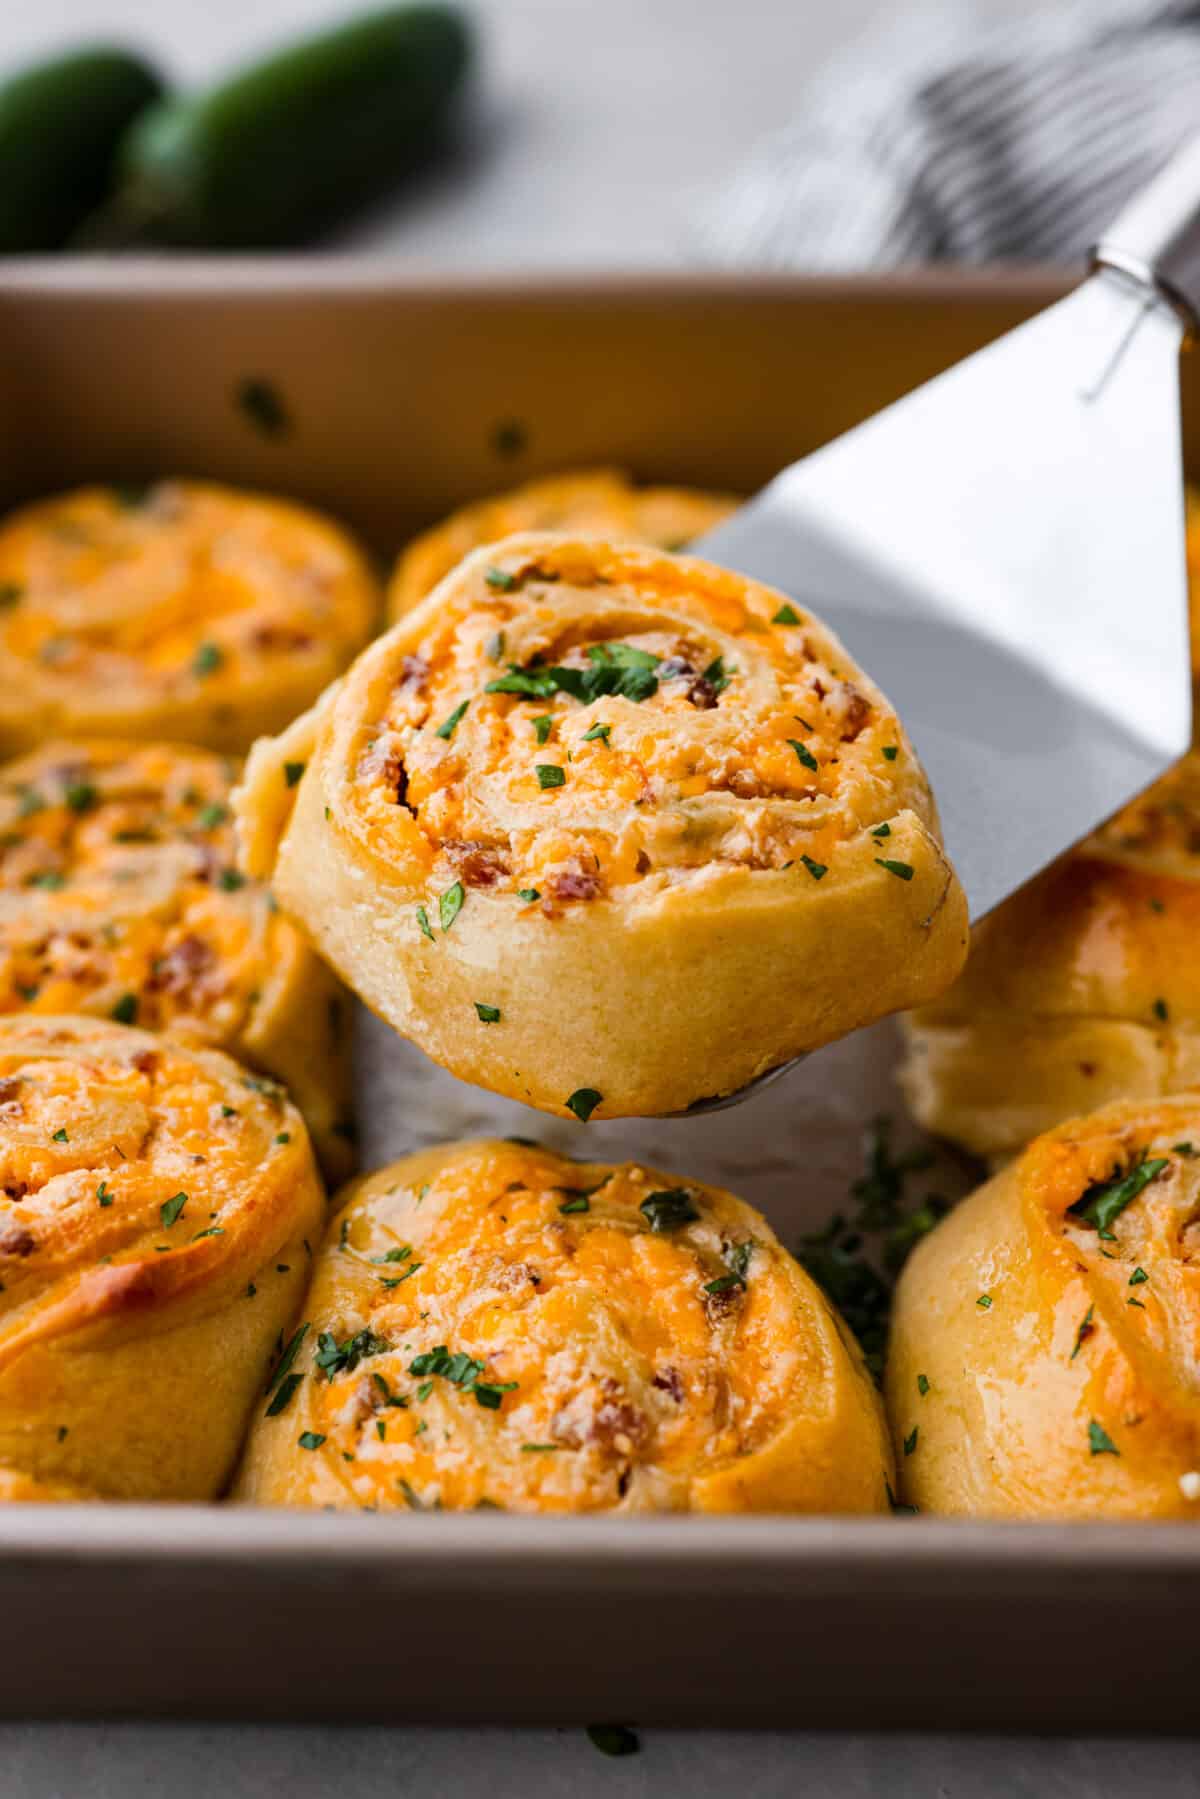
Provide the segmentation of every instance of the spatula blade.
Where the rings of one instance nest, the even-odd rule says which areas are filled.
[[[930,775],[951,854],[978,918],[1160,775],[1188,747],[1191,717],[1178,376],[1182,326],[1174,311],[1107,269],[1057,305],[793,467],[696,547],[702,555],[782,588],[829,623],[900,711]]]

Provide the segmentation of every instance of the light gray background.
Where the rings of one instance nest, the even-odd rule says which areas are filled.
[[[685,252],[684,221],[727,167],[758,135],[789,118],[798,88],[822,60],[877,24],[926,10],[888,0],[475,0],[486,38],[486,90],[469,151],[450,169],[347,236],[346,244],[434,267],[645,267],[676,263]],[[1036,1799],[1174,1799],[1200,1792],[1200,1760],[1192,1743],[686,1733],[647,1730],[639,1757],[605,1761],[578,1731],[445,1731],[373,1728],[160,1725],[0,1725],[0,1789],[5,1799],[128,1799],[167,1794],[185,1799],[311,1799],[334,1791],[366,1799],[410,1795],[480,1799],[669,1795],[819,1795],[975,1799],[984,1794]],[[156,48],[179,78],[200,78],[303,23],[353,11],[347,0],[44,0],[19,8],[10,0],[0,10],[0,61],[12,63],[54,44],[112,31]],[[1052,0],[949,0],[941,9],[967,27],[1031,11]],[[1108,1679],[1111,1653],[1097,1662],[1097,1728],[1120,1714]],[[396,1680],[402,1684],[405,1654],[419,1651],[419,1620],[396,1619]],[[337,1645],[330,1645],[331,1683],[336,1681]]]

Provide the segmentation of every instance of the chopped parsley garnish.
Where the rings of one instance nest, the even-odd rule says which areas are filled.
[[[410,1509],[419,1511],[427,1509],[407,1479],[400,1477],[397,1484],[405,1499],[406,1503]]]
[[[930,1389],[930,1384],[927,1376],[923,1373],[918,1373],[916,1382],[918,1393],[922,1397],[926,1396]]]
[[[283,769],[286,785],[289,789],[296,786],[305,772],[306,763],[302,761],[285,761]]]
[[[639,703],[649,698],[658,690],[658,658],[634,646],[617,643],[590,645],[586,652],[590,666],[586,668],[532,665],[524,668],[512,664],[507,673],[486,685],[485,692],[514,694],[527,699],[547,699],[562,690],[585,705],[605,695],[618,695]]]
[[[138,997],[132,993],[126,993],[119,998],[112,1010],[112,1017],[117,1022],[131,1026],[136,1020],[138,1009]]]
[[[93,784],[85,782],[76,782],[67,786],[64,793],[65,804],[73,813],[82,814],[92,810],[99,799],[98,791]]]
[[[392,1347],[388,1340],[374,1332],[367,1326],[339,1343],[331,1333],[323,1332],[318,1335],[314,1365],[323,1371],[331,1382],[339,1373],[351,1372],[367,1357],[386,1352]]]
[[[688,1190],[680,1189],[652,1191],[641,1203],[639,1209],[647,1221],[652,1232],[658,1234],[670,1233],[691,1222],[697,1221],[701,1216]]]
[[[197,823],[200,828],[206,830],[214,829],[224,823],[229,816],[227,807],[221,803],[212,803],[204,807],[198,814]],[[304,765],[285,765],[291,767]],[[293,784],[290,780],[289,785]]]
[[[1138,1266],[1134,1271],[1129,1280],[1128,1285],[1135,1286],[1149,1282],[1149,1277],[1144,1268]]]
[[[526,1442],[521,1445],[521,1453],[550,1453],[557,1452],[561,1445],[551,1442]]]
[[[911,1431],[903,1440],[903,1452],[906,1457],[911,1456],[917,1445],[919,1430],[919,1425],[914,1425]]]
[[[640,1742],[635,1732],[627,1726],[618,1724],[594,1724],[586,1727],[586,1734],[593,1747],[609,1757],[623,1757],[640,1752]]]
[[[535,768],[539,786],[542,791],[562,787],[565,783],[565,771],[561,766],[555,765],[537,764]]]
[[[66,885],[66,878],[64,874],[58,871],[45,871],[29,877],[25,884],[30,887],[51,891],[61,890]]]
[[[489,587],[498,592],[510,592],[516,590],[519,584],[517,576],[493,565],[487,567],[484,572],[484,580]]]
[[[722,656],[718,655],[703,672],[702,680],[718,695],[724,691],[729,685],[734,671],[726,671]]]
[[[1167,1001],[1161,997],[1154,1000],[1152,1009],[1155,1016],[1158,1020],[1163,1022],[1167,1021],[1169,1013]]]
[[[890,761],[894,761],[898,754],[898,745],[883,746],[882,753],[884,758]]]
[[[198,646],[192,661],[192,673],[199,678],[207,677],[216,671],[222,664],[224,656],[220,647],[210,641]]]
[[[469,699],[462,702],[454,708],[438,728],[435,734],[438,738],[448,742],[453,738],[456,728],[468,709],[470,703]]]
[[[1090,1454],[1094,1456],[1101,1454],[1110,1454],[1119,1456],[1120,1452],[1106,1431],[1096,1420],[1092,1419],[1088,1425],[1088,1435]]]
[[[517,891],[517,897],[525,903],[530,904],[536,902],[540,897],[540,891],[536,889],[531,888]]]
[[[1094,1305],[1088,1308],[1078,1328],[1074,1344],[1069,1359],[1074,1360],[1085,1342],[1093,1332],[1094,1328],[1093,1322],[1094,1310]]]
[[[537,744],[542,747],[548,739],[554,723],[553,715],[547,713],[534,718],[531,722],[534,728]]]
[[[813,771],[819,771],[819,763],[803,743],[798,740],[788,739],[788,743],[793,749],[798,759],[803,766]]]
[[[179,1191],[160,1206],[160,1216],[162,1227],[168,1229],[174,1226],[183,1214],[189,1195],[185,1192]]]
[[[755,1246],[754,1239],[747,1239],[732,1246],[725,1259],[729,1273],[704,1285],[704,1291],[709,1294],[716,1295],[747,1286],[747,1270]]]
[[[1175,1144],[1171,1146],[1174,1153],[1176,1153],[1186,1158],[1194,1158],[1200,1153],[1190,1141],[1183,1141]]]
[[[890,836],[891,832],[889,823],[885,822],[880,825],[872,829],[870,834],[877,839],[882,839]]]
[[[560,1190],[568,1193],[568,1197],[558,1207],[559,1212],[564,1215],[582,1214],[590,1212],[590,1191],[578,1190]]]
[[[439,919],[443,932],[448,932],[462,908],[465,898],[465,891],[461,881],[456,881],[439,897]]]
[[[1123,1174],[1116,1172],[1108,1181],[1092,1183],[1080,1199],[1067,1210],[1081,1222],[1095,1228],[1100,1238],[1107,1241],[1115,1240],[1110,1227],[1116,1219],[1156,1176],[1170,1165],[1166,1158],[1148,1159],[1143,1149],[1132,1168]]]
[[[474,1005],[479,1020],[484,1023],[492,1023],[500,1021],[501,1015],[500,1008],[476,1001]]]
[[[273,1396],[265,1411],[265,1416],[270,1417],[277,1416],[286,1409],[304,1379],[303,1374],[294,1372],[285,1375],[283,1379],[279,1381]]]
[[[415,1275],[423,1267],[423,1263],[417,1262],[412,1262],[401,1275],[382,1278],[380,1284],[387,1290],[393,1289]]]
[[[430,924],[426,909],[423,905],[416,908],[416,918],[422,934],[431,941],[435,940],[433,931]]]
[[[276,1134],[274,1141],[276,1145],[285,1145],[291,1142],[290,1132],[280,1132]]]
[[[218,885],[222,891],[229,892],[238,891],[246,885],[246,877],[236,868],[223,868],[218,878]]]
[[[108,1207],[113,1204],[115,1196],[109,1188],[105,1180],[101,1180],[96,1190],[96,1199],[101,1207]]]
[[[813,879],[819,881],[828,871],[827,865],[822,864],[810,858],[806,854],[802,854],[800,860]]]
[[[582,742],[602,741],[608,747],[611,729],[610,724],[597,722],[583,735]]]
[[[993,1302],[991,1295],[987,1293],[983,1293],[977,1297],[975,1302],[978,1309],[985,1310],[991,1309]]]
[[[586,1123],[602,1100],[602,1095],[595,1089],[581,1088],[574,1091],[565,1102],[567,1107],[581,1122]]]
[[[313,1451],[321,1447],[327,1439],[324,1434],[306,1430],[300,1434],[297,1440],[299,1447],[309,1451]]]
[[[884,858],[875,858],[876,864],[894,876],[906,882],[911,881],[914,875],[913,867],[905,862]]]
[[[68,1133],[65,1127],[61,1127],[52,1134],[52,1140],[64,1144],[69,1142],[69,1138]]]
[[[785,625],[798,625],[802,622],[799,616],[790,604],[785,603],[781,606],[773,617],[771,623]]]
[[[486,1364],[462,1351],[451,1354],[445,1345],[439,1345],[432,1350],[416,1356],[409,1365],[408,1372],[414,1375],[444,1378],[464,1392],[472,1392],[478,1404],[485,1409],[500,1410],[504,1393],[517,1389],[518,1382],[484,1382],[479,1378],[484,1372]],[[431,1379],[427,1390],[433,1388]]]

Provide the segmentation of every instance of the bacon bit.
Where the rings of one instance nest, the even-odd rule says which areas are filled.
[[[443,844],[443,852],[465,885],[472,887],[490,887],[510,873],[509,857],[504,849],[479,840],[451,840]]]
[[[541,1274],[528,1262],[506,1263],[501,1257],[495,1256],[491,1260],[484,1278],[485,1284],[503,1292],[514,1292],[526,1286],[538,1287],[541,1283]]]
[[[644,874],[649,872],[652,865],[650,857],[644,849],[638,849],[635,866],[637,874]]]
[[[0,1104],[5,1104],[16,1098],[20,1090],[21,1082],[20,1077],[0,1078]]]
[[[684,1387],[678,1371],[672,1366],[668,1366],[653,1375],[651,1385],[656,1389],[666,1392],[675,1403],[682,1403],[684,1396]]]
[[[588,1432],[589,1440],[597,1444],[606,1452],[627,1456],[649,1436],[650,1424],[644,1413],[629,1401],[618,1381],[607,1376],[602,1383],[603,1399],[595,1412]]]
[[[578,868],[547,878],[546,886],[551,899],[563,902],[592,900],[603,891],[602,883],[597,875]]]
[[[696,666],[682,654],[676,654],[660,662],[657,672],[661,682],[687,677],[694,678],[698,673]]]
[[[1078,1064],[1079,1071],[1086,1078],[1094,1077],[1096,1073],[1096,1063],[1089,1061],[1080,1061]]]
[[[255,649],[266,651],[277,650],[290,650],[303,651],[313,647],[314,640],[311,634],[280,624],[263,624],[254,628],[250,635],[250,642]]]
[[[157,1073],[159,1063],[158,1052],[151,1050],[142,1050],[132,1058],[132,1066],[150,1078]]]
[[[214,964],[214,950],[206,940],[194,934],[189,934],[181,939],[159,959],[147,983],[151,989],[176,994],[180,994],[193,989]]]
[[[871,717],[872,708],[866,698],[851,683],[843,683],[843,692],[846,697],[845,713],[841,741],[854,742]]]
[[[811,684],[811,690],[819,701],[823,701],[826,696],[828,691],[822,682],[819,678],[815,678]]]
[[[22,1181],[17,1181],[0,1189],[10,1201],[18,1202],[27,1196],[29,1189],[28,1184]]]
[[[738,1284],[714,1293],[704,1292],[703,1303],[706,1318],[710,1325],[716,1325],[723,1321],[739,1304],[745,1289]]]
[[[692,683],[687,692],[687,700],[697,709],[704,710],[716,708],[718,702],[718,694],[713,684],[703,677],[699,677]]]
[[[398,687],[400,692],[409,692],[419,695],[424,693],[429,675],[429,664],[423,657],[406,655],[401,661]]]
[[[29,1231],[17,1224],[10,1224],[0,1235],[0,1255],[19,1257],[26,1257],[36,1249],[36,1241]]]
[[[398,756],[393,755],[389,757],[383,765],[381,772],[384,784],[393,791],[395,803],[412,812],[407,802],[408,784],[407,768]]]

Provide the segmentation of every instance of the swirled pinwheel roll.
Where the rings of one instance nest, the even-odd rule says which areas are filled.
[[[924,1510],[971,1515],[1115,1518],[1200,1518],[1200,1096],[1119,1104],[1065,1124],[1043,1137],[948,1216],[916,1250],[901,1276],[893,1315],[886,1388],[904,1496]]]
[[[680,1111],[901,1006],[941,991],[959,970],[966,947],[965,899],[941,847],[929,788],[896,715],[828,631],[767,588],[699,561],[627,546],[534,535],[477,553],[361,657],[339,688],[277,742],[255,746],[238,799],[245,861],[369,1005],[454,1074],[543,1109],[585,1117]],[[302,762],[307,771],[293,789],[285,772]]]
[[[909,1020],[907,1061],[901,1080],[920,1123],[989,1158],[1008,1156],[1067,1116],[1125,1097],[1147,1099],[1200,1086],[1200,752],[1196,751],[1092,838],[984,919],[974,932],[969,962],[957,984]]]
[[[309,1277],[309,1258],[323,1225],[324,1202],[302,1120],[278,1087],[248,1074],[227,1056],[115,1024],[79,1018],[0,1018],[0,1466],[13,1476],[117,1499],[215,1498],[227,1480],[279,1334],[290,1326]]]
[[[378,610],[378,588],[360,550],[341,529],[319,515],[287,502],[197,481],[166,481],[144,490],[91,487],[39,502],[0,520],[0,754],[14,754],[62,734],[166,739],[243,752],[257,734],[281,729],[345,666],[370,635]]]
[[[732,1195],[636,1165],[583,1165],[530,1145],[492,1141],[438,1146],[380,1171],[348,1189],[321,1251],[301,1324],[286,1346],[252,1432],[234,1496],[259,1503],[372,1508],[496,1506],[522,1512],[665,1511],[877,1512],[886,1510],[893,1469],[879,1399],[846,1327],[757,1213]]]
[[[349,1080],[349,1000],[298,931],[276,909],[268,891],[236,870],[230,793],[241,767],[207,750],[96,739],[55,743],[0,768],[0,1013],[86,1014],[171,1033],[222,1048],[286,1083],[303,1112],[330,1177],[343,1178],[352,1168]]]
[[[622,472],[604,468],[574,471],[531,481],[516,489],[467,505],[413,540],[400,555],[387,591],[387,613],[393,621],[412,609],[472,551],[514,534],[549,531],[638,543],[678,551],[721,522],[739,504],[732,496],[679,487],[638,487]]]

